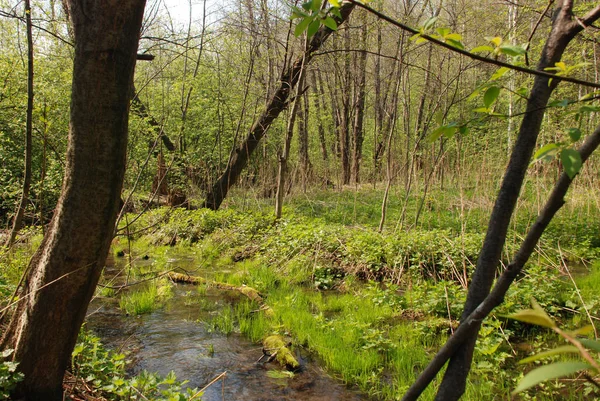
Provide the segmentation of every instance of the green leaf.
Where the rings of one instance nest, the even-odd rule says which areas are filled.
[[[570,100],[566,99],[562,99],[560,100],[555,100],[549,103],[549,106],[552,107],[567,107],[571,102]]]
[[[533,298],[532,301],[532,309],[522,310],[510,315],[506,316],[508,318],[520,321],[545,327],[552,328],[556,327],[556,324],[547,314]]]
[[[509,71],[509,68],[505,67],[501,67],[494,73],[490,79],[491,80],[493,81],[499,79]]]
[[[519,364],[529,363],[535,361],[556,355],[567,353],[578,353],[579,351],[575,346],[571,345],[565,345],[543,352],[537,354],[523,359],[519,361]]]
[[[312,21],[312,17],[305,17],[304,19],[299,22],[294,31],[294,35],[297,37],[301,35],[307,28]]]
[[[527,88],[522,87],[518,89],[517,88],[516,93],[523,98],[527,99],[529,96],[529,92]]]
[[[546,145],[541,148],[534,154],[533,161],[537,161],[541,159],[550,160],[555,157],[558,152],[559,148],[559,145],[555,143],[551,143]]]
[[[496,86],[491,86],[493,87],[488,88],[484,95],[484,104],[486,108],[490,108],[490,107],[498,97],[500,92],[500,88]]]
[[[445,39],[445,42],[456,48],[463,50],[465,49],[465,48],[462,42],[452,39],[447,39],[449,38]]]
[[[497,47],[499,47],[501,44],[503,40],[501,37],[486,37],[485,39],[492,43],[493,44]]]
[[[309,26],[308,25],[307,34],[308,38],[311,38],[319,29],[321,25],[321,21],[319,19],[315,19],[315,20],[311,22]]]
[[[323,24],[327,27],[333,31],[336,31],[338,26],[336,21],[332,18],[331,17],[327,17],[323,20]]]
[[[596,112],[600,111],[600,106],[584,105],[579,108],[579,112],[581,113],[588,112],[586,113],[592,112]]]
[[[582,164],[581,156],[577,150],[571,148],[567,148],[562,150],[560,155],[564,170],[567,175],[572,179],[574,178],[576,174],[581,170]]]
[[[488,52],[492,52],[494,49],[490,46],[485,45],[481,46],[478,46],[470,50],[471,53]]]
[[[339,0],[328,0],[329,4],[334,7],[338,8],[340,7],[340,3]]]
[[[592,325],[588,325],[570,332],[570,335],[574,337],[579,336],[585,336],[589,334],[594,332],[594,326]]]
[[[581,362],[560,362],[544,366],[533,370],[526,375],[512,393],[513,395],[523,391],[545,381],[570,375],[579,371],[591,368],[591,365]]]
[[[423,27],[424,30],[428,30],[429,29],[434,25],[438,18],[439,17],[432,17],[425,21],[425,22],[422,27]]]
[[[579,339],[580,342],[587,348],[594,351],[599,352],[600,352],[600,341],[588,339]]]
[[[580,139],[582,134],[580,129],[578,128],[571,128],[567,129],[567,132],[572,141],[575,142],[579,140]]]
[[[511,46],[505,45],[499,47],[501,53],[514,57],[526,54],[526,50],[523,48],[519,46]]]

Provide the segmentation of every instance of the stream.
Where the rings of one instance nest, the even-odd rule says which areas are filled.
[[[134,317],[125,315],[118,307],[118,299],[94,299],[88,310],[87,327],[100,337],[108,348],[127,351],[131,373],[135,374],[144,369],[164,376],[173,370],[179,380],[189,380],[188,387],[201,389],[225,371],[226,376],[208,387],[202,397],[203,401],[282,401],[286,400],[343,401],[367,400],[366,397],[354,392],[327,375],[307,353],[296,350],[296,356],[301,364],[301,370],[290,378],[274,378],[267,375],[267,371],[282,369],[275,363],[258,362],[263,354],[261,345],[252,343],[239,334],[233,333],[228,336],[212,329],[207,322],[221,310],[233,301],[226,292],[210,289],[204,293],[199,293],[197,287],[192,285],[175,285],[172,298],[168,300],[163,308],[152,313]]]

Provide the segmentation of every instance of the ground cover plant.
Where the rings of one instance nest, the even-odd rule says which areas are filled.
[[[427,214],[420,225],[403,231],[378,233],[372,226],[351,221],[332,222],[331,214],[341,216],[354,207],[354,201],[345,203],[344,199],[360,199],[362,192],[348,191],[337,195],[323,195],[322,202],[341,205],[325,216],[318,212],[307,212],[305,198],[293,199],[287,207],[284,218],[275,223],[267,210],[252,211],[234,206],[224,211],[169,209],[150,210],[127,229],[135,235],[117,237],[113,244],[113,251],[123,257],[150,258],[152,262],[133,269],[138,279],[171,270],[170,260],[176,255],[192,257],[195,262],[177,271],[206,278],[215,282],[254,288],[263,296],[272,313],[260,313],[262,307],[243,297],[210,323],[216,329],[227,333],[238,331],[257,343],[273,333],[292,337],[294,347],[302,347],[314,354],[335,377],[362,390],[376,399],[395,400],[414,380],[416,373],[427,363],[432,353],[457,325],[465,295],[465,286],[483,236],[474,228],[465,231],[451,219],[439,220],[437,227],[429,227]],[[566,263],[589,263],[597,253],[595,233],[596,217],[574,219],[567,214],[556,221],[526,272],[518,280],[501,307],[485,321],[476,349],[475,372],[470,378],[465,399],[507,399],[526,370],[517,361],[554,342],[548,332],[506,319],[507,315],[528,307],[532,296],[565,327],[577,327],[588,315],[597,316],[598,295],[593,291],[597,267],[573,279],[579,284],[577,292],[562,266]],[[583,386],[591,398],[597,393],[583,382],[560,382],[548,383],[518,397],[546,399],[579,399]],[[517,241],[528,223],[524,218],[515,223],[510,237]],[[439,208],[427,212],[439,214]]]

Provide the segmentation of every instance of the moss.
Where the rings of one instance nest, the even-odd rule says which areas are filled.
[[[293,355],[282,337],[278,335],[267,336],[263,341],[263,351],[265,354],[273,356],[274,355],[278,363],[289,370],[294,370],[299,367],[299,363]]]

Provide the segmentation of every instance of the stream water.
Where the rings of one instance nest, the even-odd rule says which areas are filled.
[[[338,400],[353,401],[368,399],[352,391],[327,375],[309,355],[296,351],[302,367],[292,378],[274,378],[267,375],[268,370],[280,369],[277,364],[258,362],[263,353],[261,345],[252,343],[235,333],[228,336],[213,330],[207,322],[231,301],[227,294],[216,290],[210,290],[201,295],[194,285],[176,285],[173,296],[162,309],[139,317],[125,316],[114,299],[94,300],[88,311],[87,326],[100,337],[109,348],[127,350],[132,361],[131,369],[134,374],[143,369],[165,375],[173,369],[179,380],[189,380],[188,387],[202,388],[221,373],[226,372],[224,379],[217,381],[206,390],[202,399],[206,401],[273,401],[296,400],[334,401]]]

